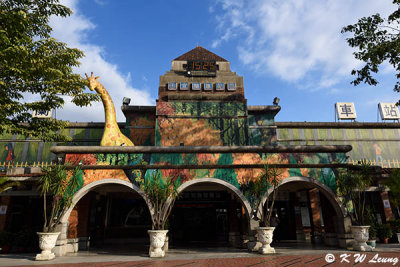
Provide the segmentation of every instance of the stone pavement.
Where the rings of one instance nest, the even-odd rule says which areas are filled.
[[[400,266],[400,244],[378,244],[376,251],[363,253],[352,252],[335,248],[319,246],[314,246],[301,243],[296,243],[292,244],[277,244],[275,247],[277,253],[272,255],[262,255],[255,253],[250,253],[243,249],[221,248],[190,248],[170,249],[165,258],[159,259],[150,259],[145,251],[135,249],[133,252],[118,248],[103,250],[84,251],[62,257],[57,257],[55,260],[47,262],[40,262],[34,261],[34,254],[12,254],[0,255],[0,266],[44,266],[49,267],[53,266],[62,267],[70,266],[75,267],[91,266],[92,267],[116,267],[141,266],[145,267],[160,266],[232,266],[236,267],[243,266],[278,266],[282,267],[303,266],[311,267],[316,266],[389,266]]]

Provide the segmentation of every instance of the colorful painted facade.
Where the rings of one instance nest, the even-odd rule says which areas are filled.
[[[388,124],[320,123],[285,123],[275,122],[275,117],[281,108],[277,105],[249,106],[245,97],[243,78],[230,70],[230,63],[200,46],[171,61],[171,70],[160,76],[159,95],[155,106],[121,106],[127,122],[116,124],[115,113],[106,115],[115,108],[98,80],[93,81],[93,89],[102,90],[105,103],[106,123],[73,123],[64,130],[73,140],[67,143],[48,143],[19,136],[5,135],[0,138],[5,148],[0,150],[0,165],[3,175],[13,177],[30,177],[36,167],[59,163],[59,157],[63,157],[63,163],[86,166],[82,173],[80,187],[68,217],[63,220],[65,238],[86,240],[91,236],[93,244],[107,238],[140,237],[149,226],[148,209],[141,196],[137,178],[150,179],[155,169],[135,169],[135,166],[173,166],[160,169],[164,177],[170,177],[177,181],[183,197],[177,202],[171,220],[171,240],[177,244],[184,241],[184,236],[192,236],[194,241],[202,241],[206,233],[195,235],[191,227],[199,222],[214,231],[207,240],[228,242],[235,245],[252,240],[254,224],[253,212],[257,209],[248,191],[256,177],[262,172],[262,168],[236,168],[230,165],[281,164],[282,180],[277,200],[276,212],[282,219],[282,225],[288,226],[279,230],[282,239],[320,242],[323,235],[325,244],[346,246],[346,240],[343,211],[338,196],[336,181],[337,171],[329,166],[333,164],[354,162],[367,158],[374,164],[390,168],[396,167],[400,160],[399,123]],[[78,150],[57,156],[49,151],[52,146],[134,146],[144,147],[243,147],[318,146],[352,145],[353,149],[347,154],[343,151],[337,152],[293,153],[275,152],[267,153],[245,152],[205,153],[83,153]],[[389,211],[377,206],[376,210],[384,220],[390,216]],[[5,230],[7,219],[0,216],[0,223]],[[13,198],[9,196],[2,197],[2,205]],[[174,168],[185,165],[189,168]],[[98,169],[100,165],[109,169]],[[214,167],[198,168],[210,165]],[[33,196],[38,197],[37,191]]]

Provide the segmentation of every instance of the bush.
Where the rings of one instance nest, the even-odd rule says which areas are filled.
[[[376,225],[372,224],[371,223],[369,230],[369,239],[371,240],[375,240],[377,236],[377,229]]]
[[[380,224],[378,225],[377,226],[377,232],[378,236],[381,240],[392,237],[393,234],[390,225],[386,224]]]
[[[396,233],[400,233],[400,219],[395,219],[397,220],[390,220],[389,223],[393,232]]]

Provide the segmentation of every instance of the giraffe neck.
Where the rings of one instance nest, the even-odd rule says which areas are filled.
[[[106,124],[110,124],[114,126],[117,125],[116,118],[116,114],[114,105],[112,100],[109,94],[102,84],[100,83],[97,84],[96,90],[100,95],[103,103],[105,114],[105,122]]]

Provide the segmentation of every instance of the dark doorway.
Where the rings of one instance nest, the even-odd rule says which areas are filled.
[[[274,236],[275,234],[278,241],[285,240],[296,240],[296,226],[295,221],[294,206],[290,204],[290,200],[288,201],[275,201],[274,207],[274,211],[278,214],[279,222],[279,223],[274,232]]]
[[[171,244],[176,246],[187,245],[191,245],[218,246],[227,245],[229,234],[229,212],[236,212],[229,209],[230,205],[231,197],[229,193],[225,191],[189,191],[182,193],[181,198],[177,200],[173,209],[170,219],[170,233],[169,233]]]
[[[123,187],[114,186],[110,191],[110,186],[107,188],[102,188],[96,189],[100,192],[90,192],[90,207],[88,211],[88,234],[90,238],[90,247],[104,248],[109,247],[115,248],[128,245],[148,243],[148,237],[147,230],[151,229],[151,219],[148,207],[144,200],[138,194],[130,192],[126,192]],[[100,191],[101,189],[108,190],[109,192]]]

